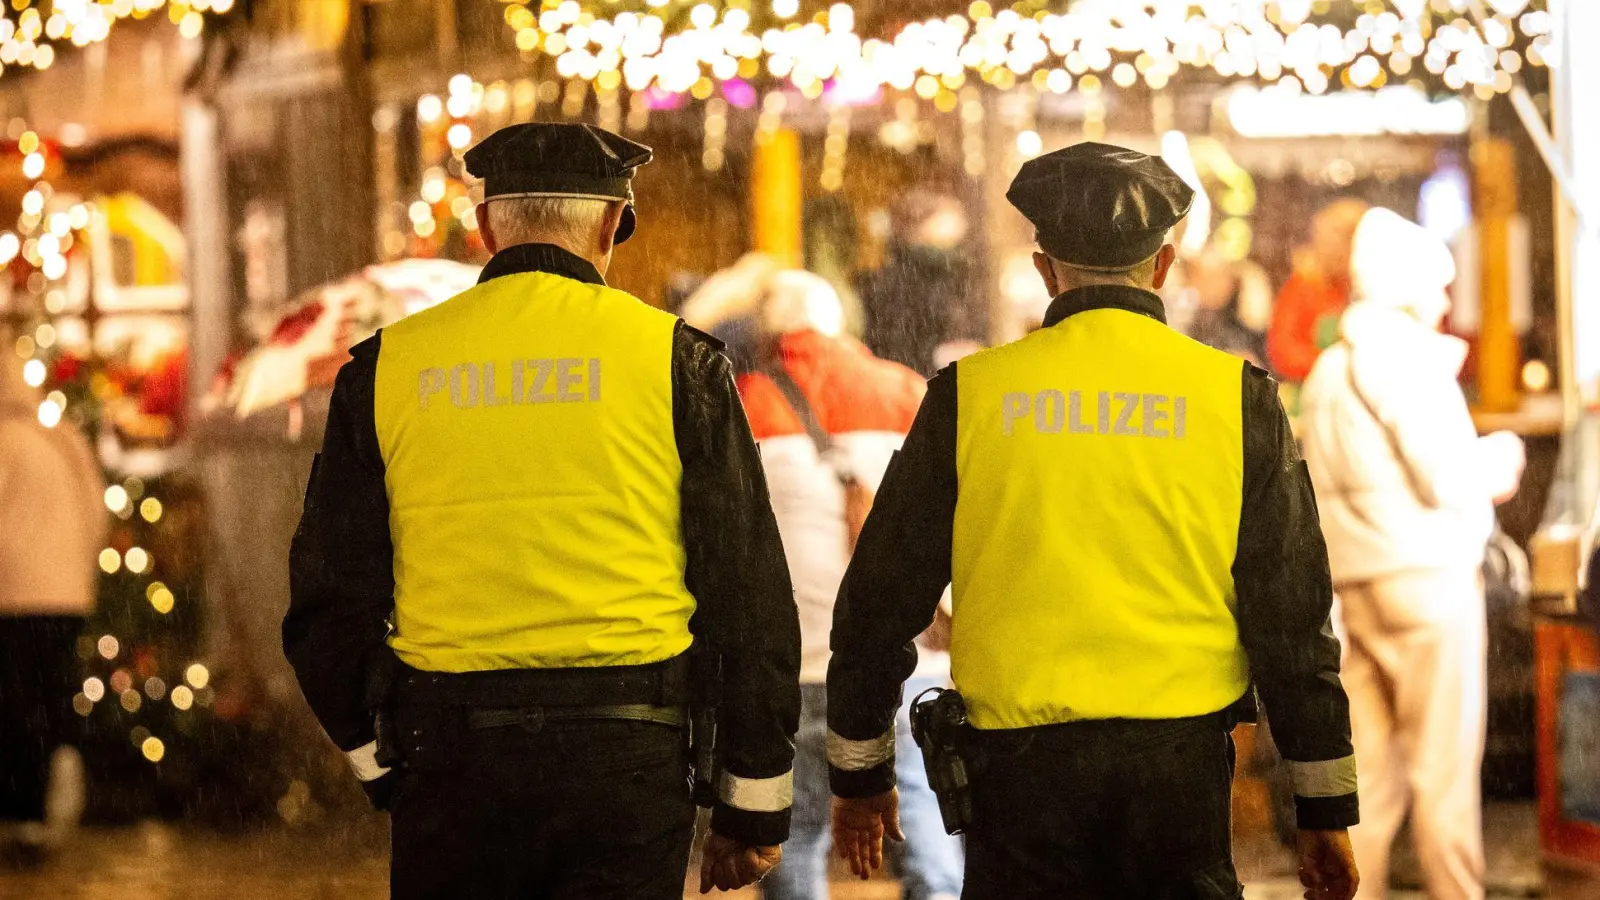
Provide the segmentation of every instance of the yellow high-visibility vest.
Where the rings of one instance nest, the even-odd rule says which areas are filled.
[[[953,540],[953,678],[978,728],[1013,728],[1088,719],[1186,717],[1219,711],[1242,696],[1248,685],[1247,663],[1235,621],[1234,564],[1243,493],[1242,362],[1179,334],[1158,321],[1121,308],[1082,311],[1021,340],[962,359],[957,365],[958,418],[957,457],[958,497]]]
[[[418,669],[441,672],[646,664],[678,656],[692,643],[688,623],[696,603],[684,585],[685,557],[679,517],[682,468],[675,441],[671,367],[676,318],[619,291],[542,272],[495,277],[434,308],[397,322],[382,332],[375,384],[375,419],[389,499],[395,582],[395,630],[389,641],[400,660]]]

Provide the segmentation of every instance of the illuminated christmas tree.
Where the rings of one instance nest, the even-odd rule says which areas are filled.
[[[107,207],[117,212],[130,201],[118,198],[93,202],[55,189],[49,179],[65,168],[61,151],[14,119],[0,148],[0,166],[20,168],[25,184],[14,229],[0,230],[0,312],[17,338],[8,350],[23,359],[23,380],[43,393],[37,419],[48,428],[78,428],[98,451],[107,484],[104,495],[110,537],[94,562],[100,569],[97,603],[78,645],[84,676],[79,692],[59,702],[70,703],[85,723],[80,742],[89,777],[91,811],[102,818],[176,812],[191,803],[230,730],[210,711],[216,695],[207,666],[196,658],[201,636],[198,494],[174,470],[172,439],[181,423],[186,394],[182,346],[155,353],[139,346],[140,327],[149,314],[124,300],[105,308],[98,280],[108,278],[112,233]]]

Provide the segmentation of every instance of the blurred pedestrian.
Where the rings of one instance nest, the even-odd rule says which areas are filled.
[[[719,342],[604,282],[615,248],[635,231],[632,178],[652,150],[590,125],[536,123],[504,127],[465,154],[466,169],[485,183],[477,222],[492,256],[473,289],[388,327],[355,347],[334,388],[326,433],[291,554],[291,606],[284,623],[284,646],[306,698],[377,804],[392,811],[392,892],[397,898],[680,900],[699,799],[713,809],[702,853],[701,890],[742,888],[771,872],[788,837],[800,643],[796,609],[758,455]],[[686,748],[696,747],[692,794]]]
[[[1303,434],[1348,641],[1344,666],[1362,789],[1362,824],[1351,833],[1364,879],[1360,898],[1385,897],[1391,844],[1408,811],[1429,897],[1435,900],[1467,900],[1484,896],[1480,782],[1486,716],[1485,601],[1480,569],[1494,524],[1493,506],[1516,493],[1524,459],[1521,441],[1507,432],[1478,437],[1457,379],[1467,351],[1466,342],[1438,332],[1450,305],[1447,291],[1456,274],[1451,253],[1435,236],[1385,208],[1366,212],[1355,234],[1351,265],[1355,301],[1342,318],[1339,341],[1318,359],[1302,395]]]
[[[936,371],[943,344],[983,339],[987,331],[987,322],[974,322],[970,302],[976,294],[975,272],[962,248],[970,229],[964,208],[955,197],[923,189],[909,191],[895,206],[892,215],[892,229],[885,266],[863,277],[860,290],[864,313],[864,342],[878,357],[901,364],[928,378]]]
[[[1246,360],[1259,367],[1266,368],[1265,330],[1271,320],[1273,299],[1265,273],[1256,265],[1246,260],[1230,260],[1215,245],[1209,245],[1193,258],[1182,261],[1183,290],[1181,299],[1190,314],[1182,330],[1195,340]]]
[[[1309,245],[1296,249],[1293,273],[1279,293],[1267,339],[1267,350],[1273,371],[1282,378],[1297,383],[1306,379],[1321,350],[1335,340],[1339,318],[1350,301],[1350,259],[1352,235],[1368,207],[1363,201],[1342,198],[1319,211],[1312,221]]]
[[[963,358],[937,375],[885,480],[839,594],[828,679],[828,744],[836,842],[862,878],[881,863],[883,839],[901,831],[893,767],[903,752],[893,720],[903,682],[915,669],[914,639],[933,621],[945,586],[955,586],[951,621],[954,692],[937,695],[938,730],[923,730],[952,826],[966,829],[966,900],[1039,900],[1064,897],[1240,899],[1243,895],[1230,850],[1231,731],[1250,706],[1252,681],[1273,717],[1295,781],[1302,880],[1312,900],[1349,900],[1357,880],[1345,829],[1357,819],[1356,776],[1337,643],[1327,627],[1332,593],[1312,494],[1273,383],[1262,371],[1171,330],[1159,294],[1177,252],[1165,236],[1189,211],[1194,192],[1162,160],[1116,146],[1087,142],[1025,162],[1006,196],[1036,229],[1035,267],[1053,298],[1041,329],[1016,342]]]
[[[75,645],[94,606],[97,585],[95,560],[107,531],[101,471],[83,435],[71,423],[41,424],[39,392],[24,381],[22,363],[9,353],[0,362],[0,497],[6,498],[0,506],[0,843],[9,836],[26,858],[37,859],[60,844],[82,811],[84,789],[81,760],[73,746],[75,727],[80,721],[71,706],[82,681]],[[11,336],[0,328],[0,346],[11,346]]]
[[[1581,545],[1590,551],[1580,573],[1580,588],[1577,599],[1578,610],[1589,622],[1596,631],[1600,633],[1600,539],[1600,504],[1597,504]]]
[[[821,900],[828,896],[826,873],[831,796],[828,786],[826,692],[829,634],[840,581],[884,472],[910,426],[925,389],[923,378],[903,366],[875,358],[868,349],[841,334],[842,306],[833,288],[820,277],[804,271],[781,271],[754,288],[759,300],[754,314],[761,339],[754,369],[739,376],[738,384],[762,458],[800,612],[802,641],[801,722],[796,744],[794,821],[782,864],[763,885],[768,900]],[[961,890],[961,853],[958,839],[946,834],[919,755],[910,752],[897,758],[897,777],[902,799],[902,821],[906,835],[901,895],[910,900],[954,900]],[[926,645],[906,692],[907,701],[925,688],[945,686],[949,675],[948,652]],[[909,720],[904,702],[896,725],[902,741],[911,744]]]

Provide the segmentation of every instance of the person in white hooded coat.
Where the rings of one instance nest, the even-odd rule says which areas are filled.
[[[1352,262],[1353,302],[1341,321],[1341,341],[1320,355],[1301,396],[1304,453],[1315,487],[1346,639],[1343,680],[1350,697],[1355,756],[1362,781],[1361,818],[1351,837],[1363,879],[1358,899],[1386,896],[1390,847],[1408,811],[1428,894],[1434,900],[1480,898],[1484,896],[1480,787],[1486,704],[1486,624],[1480,566],[1494,523],[1493,506],[1515,494],[1524,462],[1522,441],[1507,433],[1477,436],[1458,378],[1467,351],[1466,342],[1438,331],[1450,305],[1447,289],[1455,277],[1454,261],[1442,241],[1390,210],[1375,207],[1365,214],[1355,234]]]

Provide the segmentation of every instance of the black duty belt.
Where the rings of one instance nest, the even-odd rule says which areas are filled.
[[[679,707],[690,701],[689,662],[686,654],[660,663],[630,666],[503,670],[457,673],[426,672],[402,666],[398,694],[402,706],[469,707],[488,710],[543,708],[548,712],[561,707],[564,715],[573,710],[612,707]]]
[[[623,720],[650,723],[682,728],[689,724],[686,708],[679,706],[656,706],[645,704],[620,704],[615,705],[572,707],[473,708],[467,711],[467,724],[471,730],[484,730],[511,727],[519,727],[532,732],[540,730],[545,723],[555,721],[597,720]]]

